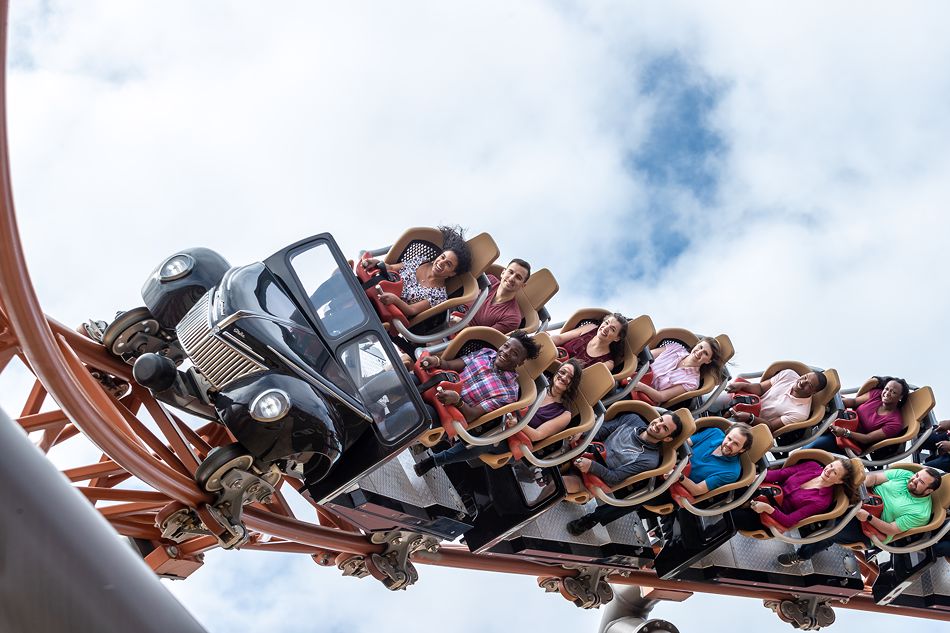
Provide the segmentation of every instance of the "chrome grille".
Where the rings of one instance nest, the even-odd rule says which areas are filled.
[[[180,344],[195,366],[216,391],[233,381],[266,370],[265,366],[225,342],[213,333],[211,322],[211,302],[212,290],[201,298],[177,325],[176,330]]]

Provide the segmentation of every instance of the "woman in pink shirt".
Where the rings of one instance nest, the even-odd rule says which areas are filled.
[[[697,389],[701,381],[701,369],[708,364],[718,371],[722,363],[720,346],[716,338],[704,337],[690,350],[680,343],[673,341],[651,351],[654,359],[651,365],[652,379],[647,382],[640,382],[634,388],[634,398],[638,400],[637,393],[647,397],[649,402],[658,405],[684,393]]]

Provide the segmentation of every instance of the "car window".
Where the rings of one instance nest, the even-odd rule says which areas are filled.
[[[376,424],[377,433],[387,442],[395,442],[417,427],[422,417],[399,373],[393,365],[385,350],[384,346],[374,334],[367,334],[342,347],[341,361],[350,377],[357,387],[364,405]]]
[[[340,269],[328,246],[320,241],[310,248],[294,254],[290,264],[296,273],[319,319],[329,335],[335,337],[344,335],[367,321],[367,316],[344,275],[349,273]]]

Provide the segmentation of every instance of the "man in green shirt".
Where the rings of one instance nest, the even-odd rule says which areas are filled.
[[[828,539],[801,546],[796,552],[779,555],[778,562],[784,566],[791,566],[807,560],[836,543],[848,543],[861,542],[870,547],[870,541],[861,528],[861,522],[865,522],[886,536],[885,542],[889,542],[910,530],[927,524],[931,519],[932,510],[931,495],[941,485],[941,472],[932,468],[924,468],[916,472],[899,468],[892,468],[868,474],[865,483],[869,489],[873,487],[876,494],[882,498],[883,508],[881,517],[874,517],[863,509],[859,510],[853,520],[838,534]]]

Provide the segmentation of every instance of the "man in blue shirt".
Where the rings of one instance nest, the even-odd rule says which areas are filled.
[[[753,439],[751,427],[742,423],[734,423],[725,432],[715,427],[704,429],[693,435],[689,440],[692,446],[692,454],[690,458],[691,471],[688,477],[683,476],[679,483],[694,496],[702,495],[709,491],[737,480],[741,471],[739,456],[751,446]],[[601,505],[595,511],[567,524],[568,533],[579,535],[587,531],[597,524],[605,525],[636,510],[638,506],[624,507]],[[668,493],[663,493],[649,502],[657,505],[673,501]]]

